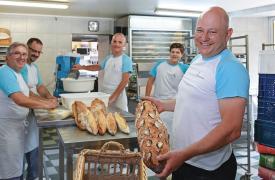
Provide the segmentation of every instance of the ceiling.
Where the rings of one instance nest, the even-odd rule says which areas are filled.
[[[154,10],[156,7],[163,8],[171,8],[203,11],[204,10],[211,6],[220,6],[229,12],[230,12],[231,16],[275,16],[275,0],[58,0],[64,2],[68,2],[70,7],[64,10],[37,8],[16,7],[6,6],[0,6],[0,13],[20,13],[35,14],[46,15],[69,16],[78,16],[97,17],[101,17],[114,18],[119,17],[130,14],[154,15]],[[56,0],[49,0],[52,1]]]

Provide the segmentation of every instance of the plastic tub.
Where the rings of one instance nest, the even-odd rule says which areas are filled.
[[[92,91],[94,88],[94,83],[96,79],[97,78],[90,77],[88,78],[81,78],[77,79],[67,78],[61,78],[63,85],[64,91],[69,92],[85,92]]]
[[[79,101],[83,102],[86,106],[90,106],[91,105],[91,101],[97,98],[101,100],[105,103],[106,107],[108,106],[108,102],[109,100],[110,94],[108,94],[101,92],[93,92],[89,93],[72,93],[60,94],[61,98],[62,105],[66,108],[71,110],[72,105],[74,102],[75,101]]]

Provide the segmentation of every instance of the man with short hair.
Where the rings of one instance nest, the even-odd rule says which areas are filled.
[[[10,45],[7,51],[6,62],[7,64],[0,67],[0,140],[0,179],[17,180],[22,180],[24,151],[25,137],[25,125],[26,118],[29,112],[29,108],[38,108],[49,109],[57,107],[57,102],[39,97],[30,91],[20,72],[27,60],[28,56],[28,47],[24,44],[15,42]]]
[[[73,66],[73,70],[78,70],[82,69],[86,70],[95,71],[104,70],[104,75],[102,85],[102,92],[110,94],[109,103],[125,111],[128,111],[128,103],[125,88],[129,81],[130,74],[133,70],[132,65],[132,61],[130,57],[123,53],[123,49],[126,44],[126,40],[125,36],[121,33],[117,33],[113,35],[111,43],[111,54],[104,59],[101,64],[98,64],[86,66],[82,66],[78,64]]]
[[[165,166],[162,172],[156,176],[165,177],[172,173],[172,180],[234,180],[236,175],[237,167],[236,159],[232,150],[231,143],[240,137],[244,113],[249,90],[249,75],[245,68],[226,46],[231,36],[233,31],[229,26],[229,19],[225,10],[219,7],[212,7],[201,15],[198,19],[195,34],[195,43],[199,53],[192,61],[191,65],[179,84],[176,100],[171,100],[166,102],[150,98],[149,99],[156,103],[159,111],[174,111],[173,130],[172,139],[173,150],[165,154],[158,157],[158,160],[165,162]]]
[[[24,67],[21,72],[30,90],[35,94],[39,95],[39,96],[47,99],[51,99],[56,101],[56,98],[50,94],[50,93],[42,82],[42,79],[39,70],[37,66],[34,62],[39,58],[42,53],[43,44],[41,40],[37,38],[30,38],[27,42],[28,50],[29,54],[26,65]],[[31,109],[28,118],[27,125],[26,123],[27,128],[26,141],[25,145],[26,159],[28,165],[27,169],[27,173],[26,180],[32,180],[38,177],[38,143],[39,145],[38,138],[39,134],[38,133],[38,129],[35,117]]]

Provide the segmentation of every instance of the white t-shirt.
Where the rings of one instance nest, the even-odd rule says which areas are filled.
[[[229,50],[225,49],[218,55],[205,59],[201,55],[197,55],[190,66],[179,85],[178,93],[176,98],[176,102],[173,125],[173,135],[172,139],[173,149],[182,149],[198,141],[204,137],[221,122],[221,118],[218,104],[218,100],[229,97],[241,97],[246,98],[248,97],[249,83],[249,77],[245,68]],[[228,160],[232,152],[231,144],[229,144],[215,151],[194,157],[186,162],[187,163],[206,170],[214,170],[221,166],[224,162]]]

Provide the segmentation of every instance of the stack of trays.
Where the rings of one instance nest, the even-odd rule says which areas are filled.
[[[258,144],[257,145],[257,149],[260,154],[260,157],[258,173],[259,176],[264,179],[269,180],[275,179],[275,74],[259,74],[259,83],[258,106],[258,116],[255,122],[255,140]]]

